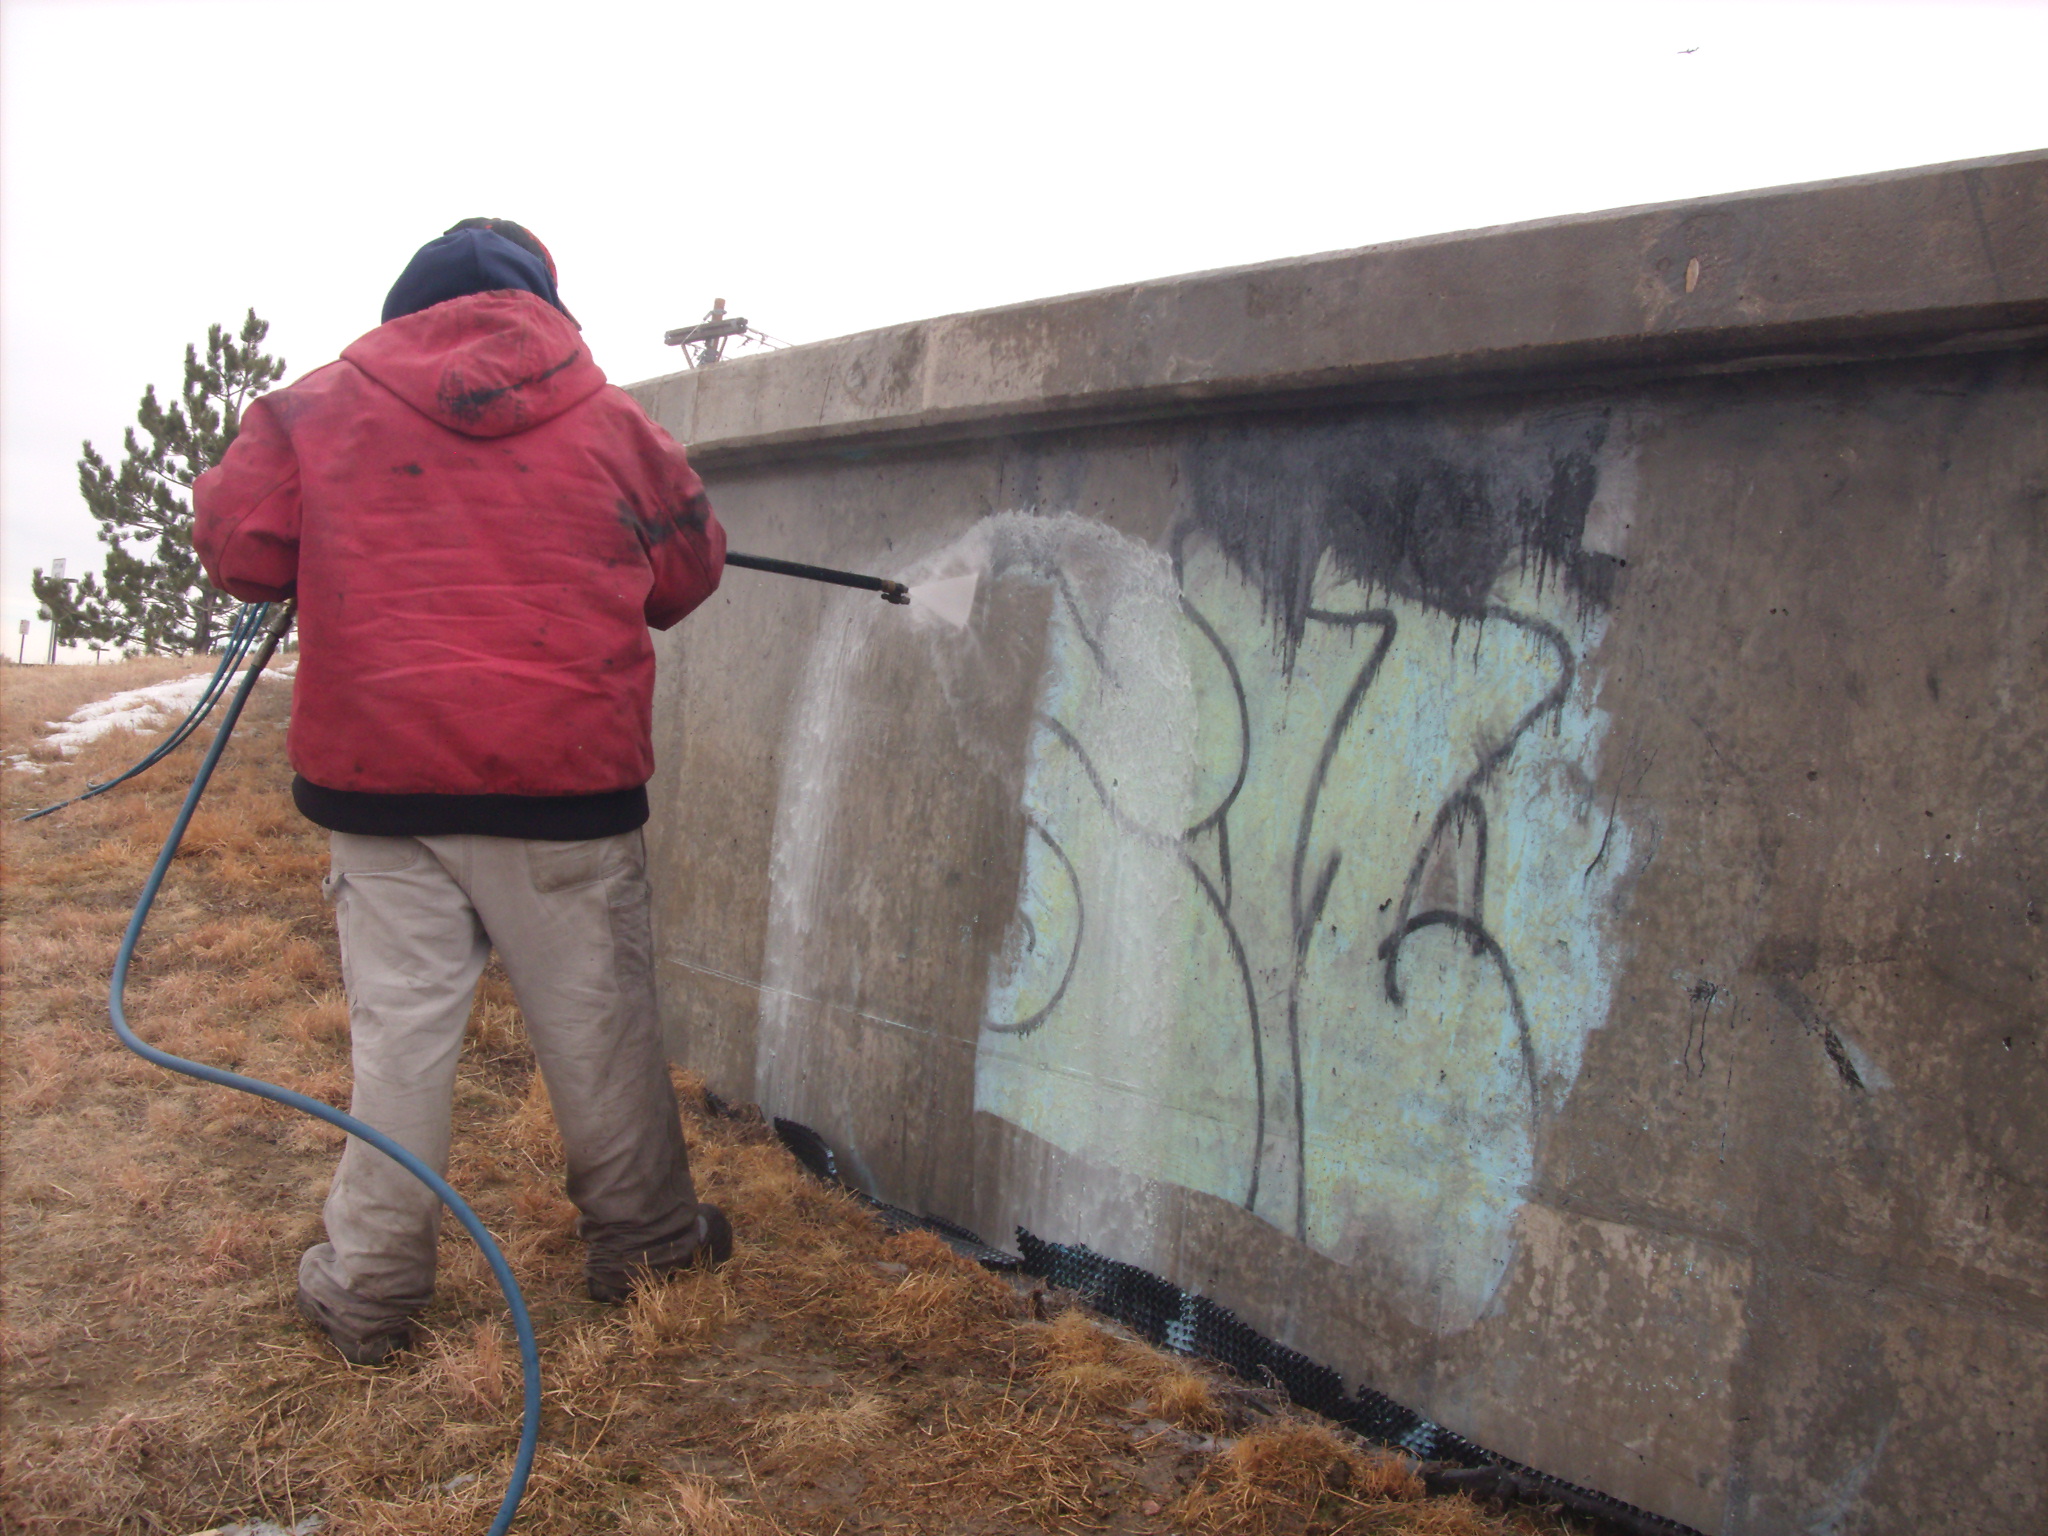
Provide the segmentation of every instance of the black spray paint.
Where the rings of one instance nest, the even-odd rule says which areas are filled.
[[[1615,559],[1580,548],[1598,479],[1598,455],[1608,432],[1605,412],[1587,410],[1465,428],[1416,411],[1394,409],[1367,417],[1308,424],[1262,423],[1213,430],[1189,444],[1182,461],[1186,515],[1260,592],[1290,657],[1311,620],[1317,571],[1462,617],[1487,618],[1499,578],[1517,566],[1563,582],[1582,602],[1603,608],[1610,599]]]

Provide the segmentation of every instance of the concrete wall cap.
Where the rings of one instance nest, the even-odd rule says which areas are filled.
[[[1225,409],[1314,399],[1409,398],[1590,378],[1751,367],[2040,342],[2048,332],[2048,149],[1911,170],[1421,237],[1372,247],[1207,271],[893,326],[644,381],[631,392],[703,462],[728,465],[1184,412],[1194,403]]]

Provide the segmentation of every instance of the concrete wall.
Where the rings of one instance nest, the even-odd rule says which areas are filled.
[[[982,575],[969,629],[853,594],[741,571],[665,647],[656,824],[666,1005],[681,1055],[723,1089],[817,1128],[876,1193],[1004,1238],[1016,1222],[1157,1271],[1486,1446],[1712,1532],[2036,1532],[2048,1525],[2048,995],[2043,975],[2048,547],[2048,154],[1405,243],[921,323],[650,382],[639,394],[692,449],[739,549],[904,576]]]

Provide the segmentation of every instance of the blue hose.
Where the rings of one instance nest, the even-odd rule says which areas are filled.
[[[136,904],[119,949],[111,980],[109,1007],[113,1029],[126,1047],[156,1065],[194,1078],[271,1100],[336,1126],[387,1155],[434,1191],[471,1235],[485,1255],[504,1294],[519,1340],[524,1387],[522,1431],[512,1477],[488,1536],[503,1536],[517,1512],[536,1452],[542,1403],[537,1345],[527,1307],[512,1270],[479,1218],[438,1172],[384,1133],[318,1100],[269,1083],[168,1054],[144,1043],[128,1026],[123,997],[128,970],[151,907],[253,686],[291,620],[292,608],[287,604],[269,624],[219,727]]]

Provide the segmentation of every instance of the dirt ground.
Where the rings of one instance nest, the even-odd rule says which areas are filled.
[[[516,1530],[533,1533],[1144,1532],[1494,1533],[1567,1530],[1554,1516],[1427,1497],[1411,1463],[1363,1447],[1277,1399],[1133,1340],[1040,1287],[989,1276],[921,1232],[891,1237],[853,1200],[808,1178],[753,1113],[711,1114],[700,1083],[678,1073],[699,1186],[733,1215],[738,1249],[728,1267],[650,1288],[618,1310],[586,1301],[551,1117],[509,989],[494,967],[481,988],[460,1076],[454,1181],[500,1240],[525,1289],[541,1341],[546,1414],[537,1466]],[[481,1532],[500,1499],[517,1434],[518,1362],[499,1296],[478,1251],[451,1223],[420,1348],[385,1372],[348,1367],[293,1315],[296,1257],[320,1236],[319,1207],[340,1134],[269,1104],[166,1074],[119,1049],[106,1022],[105,983],[130,907],[196,763],[204,738],[136,782],[34,824],[13,818],[127,765],[150,740],[119,732],[69,761],[0,773],[6,824],[0,930],[5,970],[5,1273],[0,1305],[6,1451],[0,1527],[25,1533],[195,1533],[237,1520],[323,1518],[330,1533]],[[263,683],[167,881],[128,989],[130,1019],[154,1044],[347,1104],[347,1026],[332,929],[318,893],[325,838],[292,810],[283,742],[290,687]],[[36,753],[42,724],[105,694],[193,669],[151,660],[97,668],[0,668],[0,753]]]

